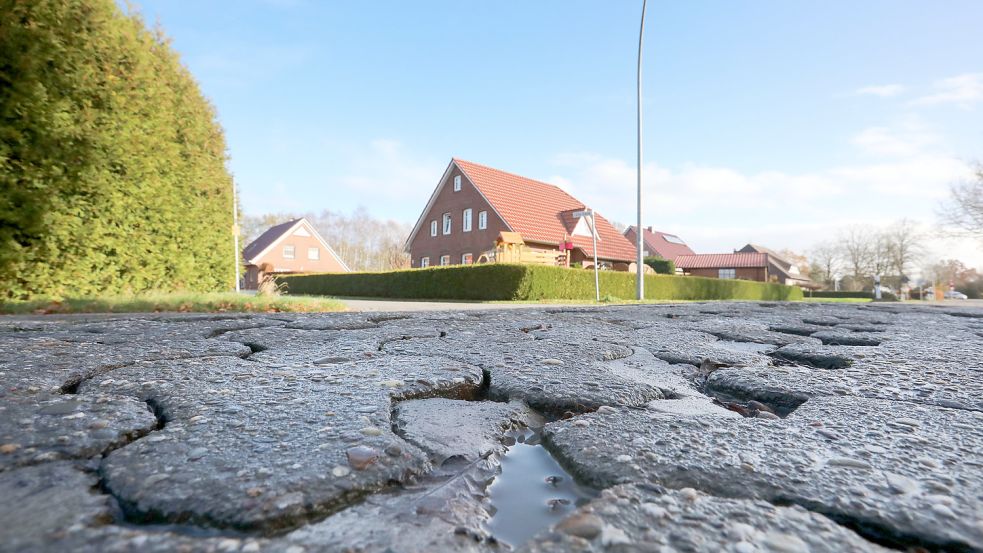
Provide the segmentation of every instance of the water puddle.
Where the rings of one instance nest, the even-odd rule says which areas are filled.
[[[507,443],[514,440],[501,460],[501,472],[488,488],[492,517],[488,524],[488,529],[495,538],[514,547],[521,545],[536,534],[563,519],[577,508],[597,495],[593,490],[577,485],[571,477],[540,443],[540,434],[530,429],[523,429],[507,434]]]

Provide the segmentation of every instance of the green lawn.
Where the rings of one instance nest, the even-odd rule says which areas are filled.
[[[0,302],[0,314],[40,314],[182,312],[319,312],[342,311],[346,309],[343,303],[334,299],[319,297],[265,296],[245,295],[229,292],[225,293],[156,293],[122,296],[106,296]]]

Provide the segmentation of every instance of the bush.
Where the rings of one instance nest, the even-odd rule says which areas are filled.
[[[811,291],[806,293],[806,297],[829,298],[852,298],[873,299],[873,293],[860,291]]]
[[[644,263],[653,269],[658,274],[664,274],[671,275],[675,274],[675,266],[673,261],[655,257],[644,257]]]
[[[0,14],[0,240],[0,299],[138,292],[148,290],[208,291],[231,288],[234,277],[234,254],[232,248],[232,179],[226,168],[226,145],[214,111],[161,33],[149,31],[139,18],[124,13],[114,0],[34,1],[4,2]]]
[[[489,264],[485,265],[441,267],[374,273],[340,273],[280,276],[277,280],[286,284],[289,294],[378,297],[413,299],[511,300],[543,300],[550,299],[589,300],[595,298],[593,271],[533,265]],[[646,275],[646,298],[666,300],[703,300],[726,299],[763,300],[802,300],[800,288],[774,284],[739,280],[661,275]],[[635,295],[635,275],[623,272],[600,271],[601,295],[607,298],[633,299]]]

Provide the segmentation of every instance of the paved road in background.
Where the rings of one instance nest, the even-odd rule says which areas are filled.
[[[490,310],[556,307],[564,304],[503,303],[459,302],[424,301],[402,300],[375,300],[338,298],[352,311],[359,312],[408,312],[441,311]]]

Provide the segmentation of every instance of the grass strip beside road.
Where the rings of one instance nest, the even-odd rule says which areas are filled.
[[[0,314],[60,314],[83,313],[139,313],[172,312],[218,313],[225,312],[333,312],[346,310],[345,304],[335,299],[320,297],[276,296],[249,295],[227,292],[223,293],[157,293],[133,295],[68,298],[46,298],[30,300],[0,302]]]

